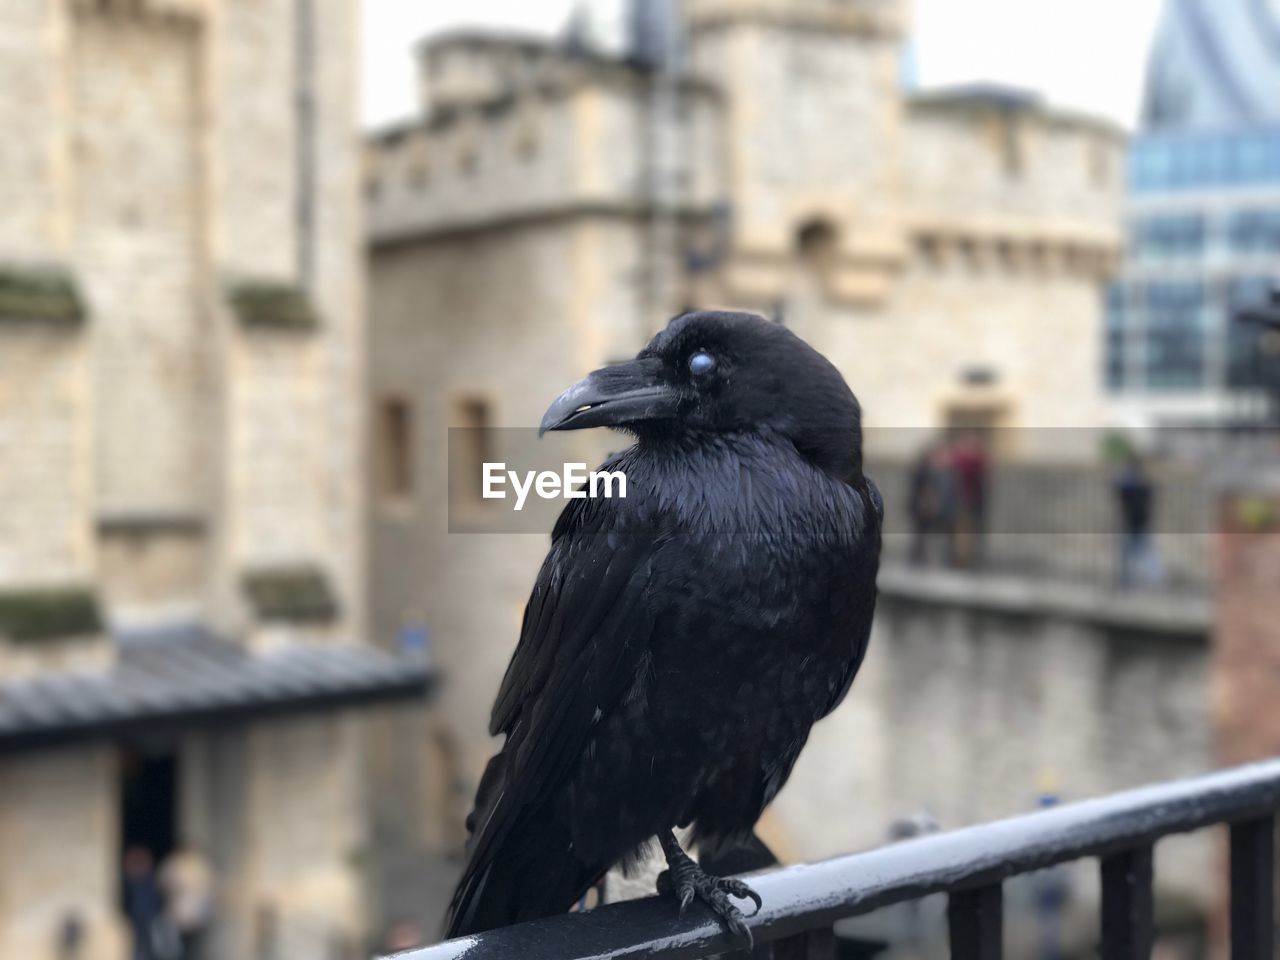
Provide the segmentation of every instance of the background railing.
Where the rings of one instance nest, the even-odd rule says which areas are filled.
[[[1113,469],[1094,464],[995,461],[990,468],[980,569],[1107,587],[1119,580],[1120,528]],[[1180,591],[1207,592],[1212,564],[1214,536],[1218,524],[1215,489],[1204,472],[1181,463],[1161,463],[1149,469],[1156,496],[1151,535],[1159,581],[1145,586]],[[909,516],[911,463],[899,460],[873,459],[866,466],[881,491],[886,505],[884,555],[887,561],[907,561],[912,545],[912,524]],[[945,563],[945,547],[940,534],[930,542],[929,559],[932,564]]]
[[[1131,791],[901,843],[863,853],[769,872],[751,878],[765,905],[749,922],[757,944],[754,956],[786,960],[832,960],[836,955],[834,921],[937,893],[947,893],[951,951],[954,960],[994,960],[1002,954],[1003,880],[1061,863],[1098,857],[1102,885],[1101,960],[1136,960],[1150,957],[1153,941],[1153,846],[1161,837],[1226,823],[1229,832],[1231,960],[1272,960],[1276,957],[1275,876],[1275,831],[1280,802],[1280,759]],[[399,955],[396,960],[599,960],[606,958],[692,958],[733,951],[735,945],[705,909],[695,905],[680,919],[671,900],[650,898],[517,925]]]

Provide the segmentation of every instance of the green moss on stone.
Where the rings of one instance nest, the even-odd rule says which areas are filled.
[[[266,568],[247,572],[243,577],[244,589],[259,619],[266,621],[310,622],[325,622],[333,620],[339,611],[325,572],[313,567],[292,567],[288,568]]]
[[[19,642],[88,635],[102,631],[102,623],[96,598],[90,590],[83,588],[0,590],[0,634]]]
[[[61,323],[77,323],[84,319],[85,311],[73,278],[64,270],[54,267],[22,267],[11,265],[0,265],[0,320],[37,321]]]
[[[229,299],[241,322],[248,326],[300,330],[312,329],[318,325],[318,318],[307,294],[303,289],[290,284],[266,282],[242,282],[231,287]]]

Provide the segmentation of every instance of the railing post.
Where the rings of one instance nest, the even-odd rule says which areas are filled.
[[[773,945],[773,960],[836,960],[836,944],[833,928],[825,927],[808,931],[777,941]]]
[[[1102,896],[1102,960],[1150,960],[1154,940],[1153,861],[1153,848],[1148,845],[1108,856],[1101,860]]]
[[[1000,960],[1002,953],[1002,916],[1003,910],[1001,885],[997,883],[977,888],[952,892],[949,897],[948,916],[951,956],[952,960]]]
[[[1276,946],[1274,885],[1276,816],[1265,816],[1257,819],[1232,824],[1230,828],[1230,931],[1232,960],[1272,960]]]

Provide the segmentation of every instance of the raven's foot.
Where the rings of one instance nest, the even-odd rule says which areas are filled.
[[[760,910],[762,903],[760,896],[750,887],[739,879],[715,877],[707,873],[681,849],[672,834],[660,838],[669,868],[657,877],[657,890],[660,895],[675,895],[681,916],[695,898],[700,899],[716,914],[731,933],[745,939],[749,949],[753,944],[752,935],[745,922],[746,918],[739,908],[730,901],[730,896],[753,902],[755,907],[752,916]]]

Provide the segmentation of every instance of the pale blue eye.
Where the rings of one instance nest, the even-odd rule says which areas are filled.
[[[689,359],[688,364],[690,372],[695,375],[700,375],[705,373],[712,369],[715,365],[715,358],[705,351],[700,351],[693,354]]]

